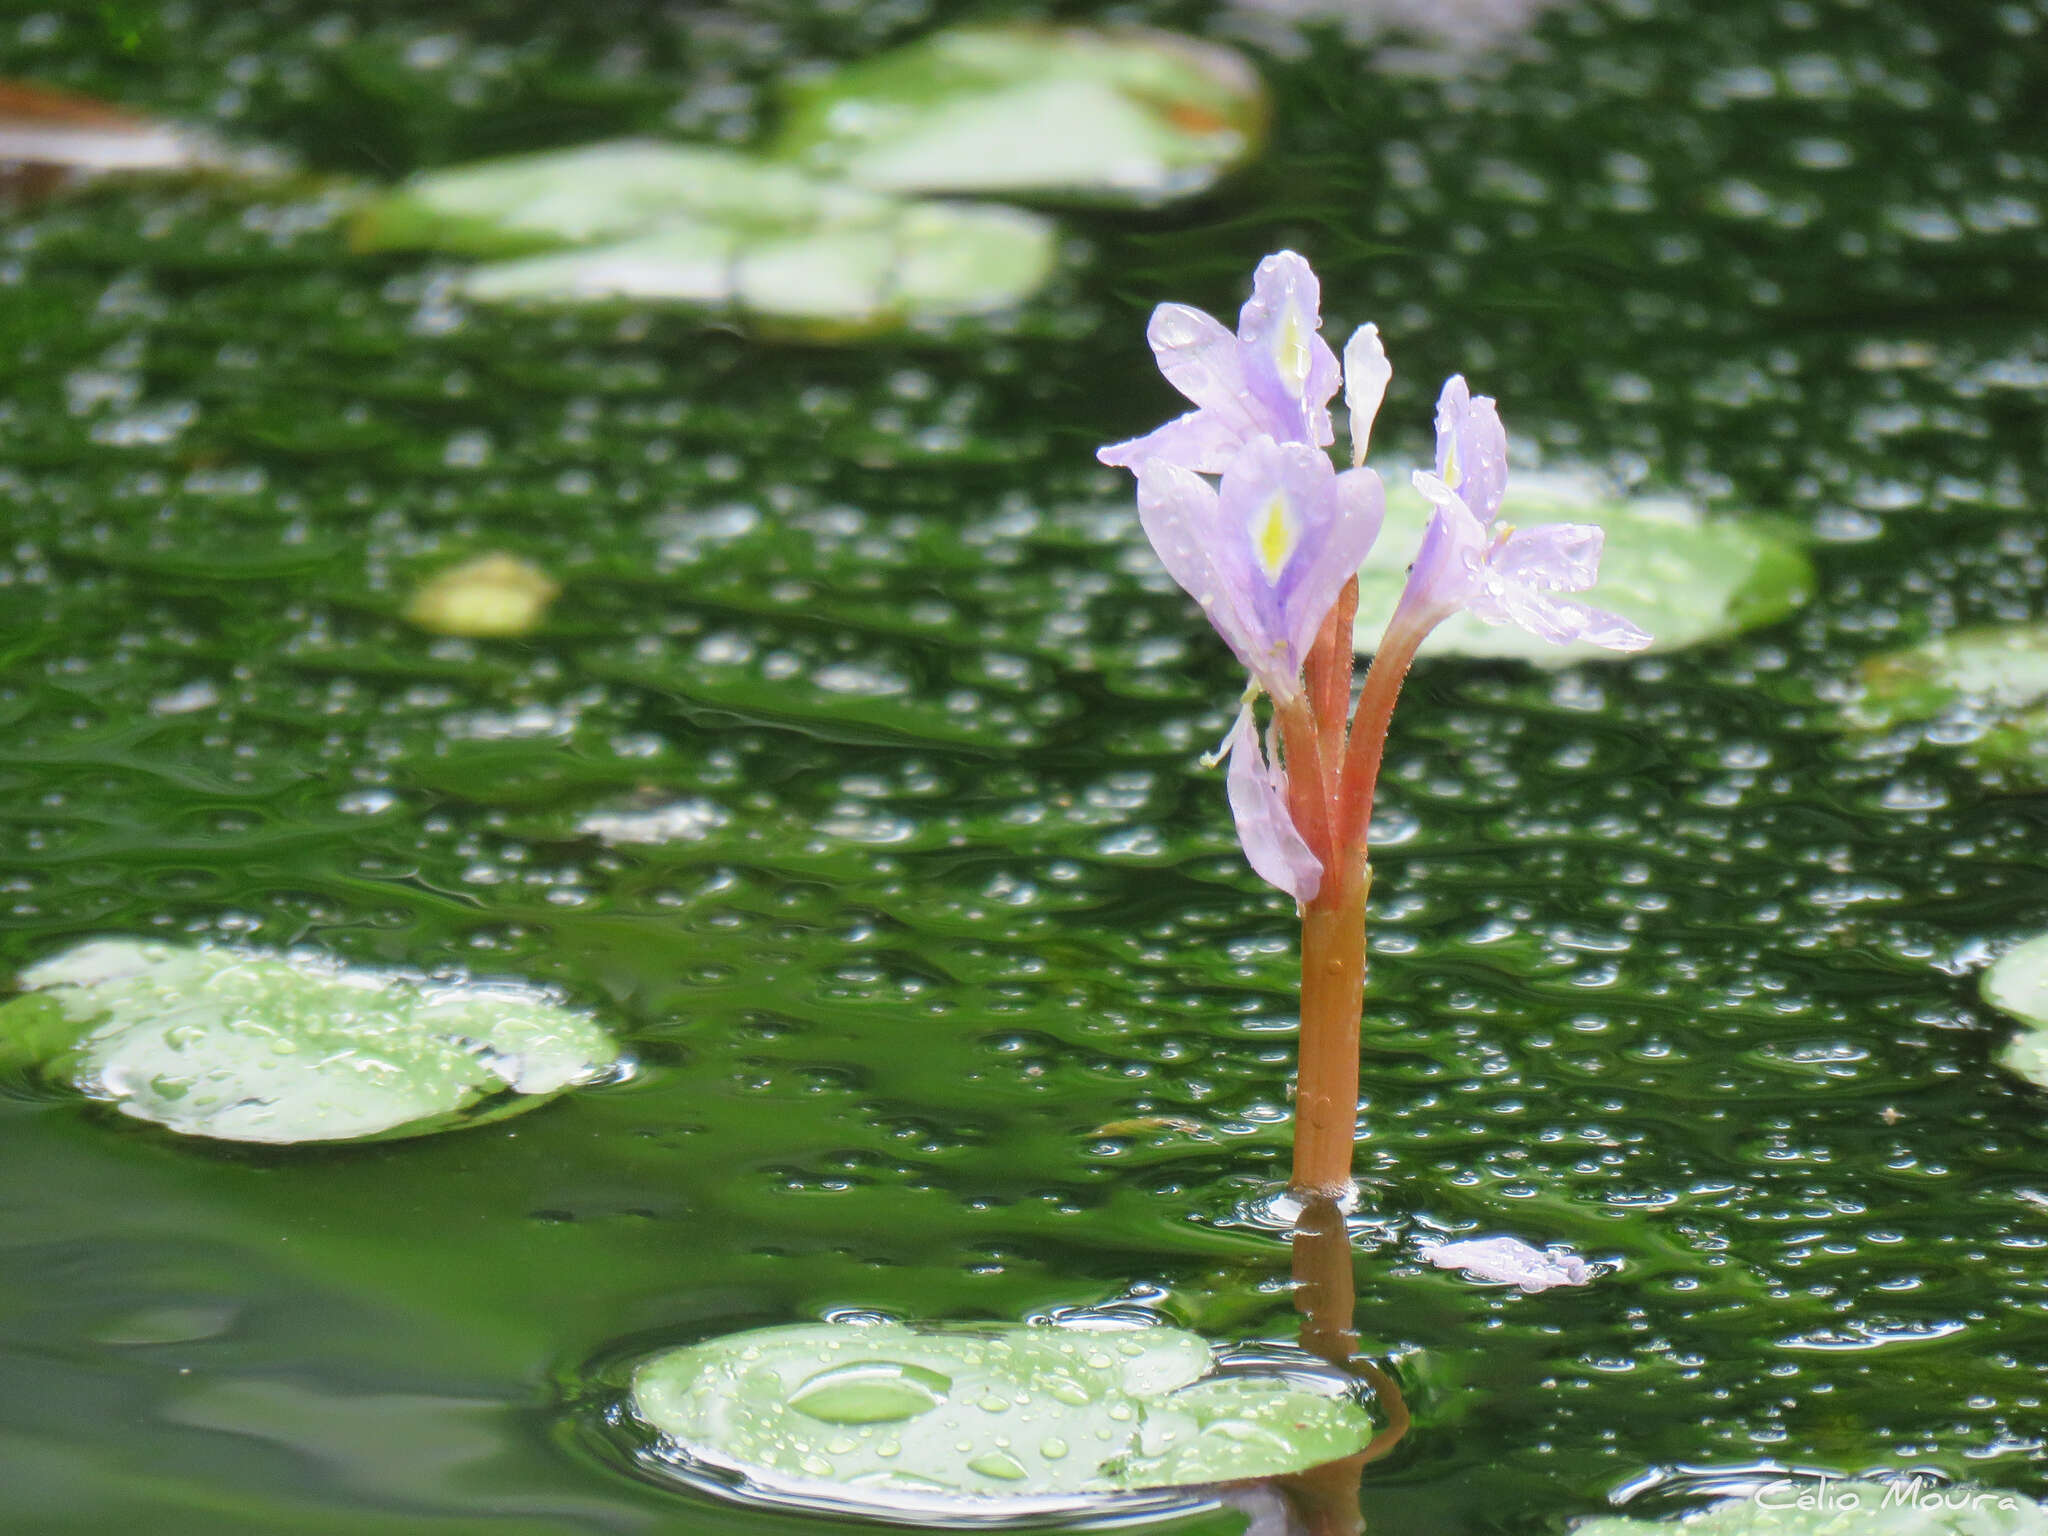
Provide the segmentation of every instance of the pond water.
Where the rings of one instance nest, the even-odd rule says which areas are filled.
[[[9,972],[94,934],[211,937],[546,984],[621,1032],[638,1070],[511,1120],[412,1142],[279,1149],[182,1140],[19,1075],[0,1091],[0,1526],[21,1533],[769,1533],[822,1527],[657,1487],[590,1425],[616,1362],[652,1346],[850,1312],[1003,1322],[1122,1300],[1219,1339],[1291,1339],[1285,1245],[1238,1213],[1285,1172],[1293,913],[1242,866],[1204,750],[1222,735],[1240,680],[1137,535],[1125,481],[1090,456],[1172,408],[1140,338],[1160,298],[1232,310],[1259,255],[1289,244],[1317,263],[1333,335],[1377,319],[1396,361],[1386,448],[1420,454],[1436,381],[1464,369],[1544,458],[1774,516],[1813,539],[1816,595],[1795,617],[1705,649],[1565,670],[1425,656],[1398,717],[1379,823],[1356,1313],[1365,1349],[1405,1386],[1417,1426],[1360,1490],[1376,1532],[1558,1531],[1621,1495],[1661,1513],[1747,1467],[1926,1469],[2039,1495],[2048,1424],[2048,1136],[2041,1094],[1994,1066],[2010,1026],[1977,1001],[1975,972],[2048,919],[2041,800],[1991,792],[1953,743],[1839,733],[1834,710],[1864,658],[1959,626],[2043,617],[2048,153],[2041,4],[1635,1],[1549,13],[1536,56],[1406,75],[1333,23],[1255,58],[1275,97],[1269,149],[1233,181],[1171,210],[1066,210],[1061,269],[1046,294],[993,331],[832,347],[766,341],[653,307],[537,315],[465,306],[416,255],[350,253],[335,181],[261,192],[159,180],[38,204],[0,224],[0,493],[5,499],[0,842]],[[318,175],[383,178],[479,155],[644,131],[738,140],[759,130],[777,78],[984,13],[922,4],[675,8],[195,3],[64,7],[0,18],[0,70],[281,147]],[[437,639],[401,617],[427,576],[500,549],[545,570],[562,596],[525,639]],[[1607,1270],[1594,1285],[1530,1296],[1429,1267],[1417,1240],[1486,1231],[1569,1245]],[[1104,14],[1229,35],[1239,17],[1193,5],[1124,4]]]

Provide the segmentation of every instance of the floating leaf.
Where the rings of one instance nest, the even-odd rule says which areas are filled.
[[[466,273],[460,287],[472,299],[569,304],[621,299],[682,302],[811,326],[870,328],[885,324],[991,313],[1015,306],[1041,287],[1054,266],[1056,230],[1041,216],[1006,207],[910,201],[811,177],[796,168],[733,151],[631,140],[514,157],[424,174],[359,211],[354,233],[361,248],[416,247],[501,258]]]
[[[1984,1001],[2030,1026],[2017,1034],[2000,1059],[2014,1073],[2042,1087],[2048,1087],[2048,933],[2025,942],[2002,957],[1984,974],[1980,986]]]
[[[970,1500],[977,1510],[1000,1510],[1017,1504],[1281,1474],[1353,1454],[1372,1439],[1372,1421],[1339,1381],[1307,1374],[1216,1374],[1212,1348],[1196,1335],[1165,1327],[1104,1331],[1050,1326],[818,1324],[752,1331],[656,1355],[640,1366],[632,1381],[632,1410],[663,1437],[662,1453],[684,1464],[738,1475],[777,1494],[899,1516]]]
[[[1969,741],[1969,758],[1997,788],[2030,789],[2048,786],[2048,624],[1970,628],[1867,660],[1860,669],[1861,695],[1842,712],[1842,723],[1856,729],[1883,729],[1902,724],[1941,720],[1955,727],[1944,735],[1949,742]]]
[[[1682,502],[1606,499],[1588,480],[1571,475],[1525,474],[1513,477],[1503,515],[1518,526],[1557,521],[1595,523],[1606,531],[1598,586],[1585,595],[1589,601],[1631,620],[1653,635],[1652,651],[1673,650],[1725,637],[1778,620],[1807,599],[1812,587],[1812,566],[1793,542],[1746,519],[1706,517]],[[1355,638],[1361,652],[1373,649],[1396,602],[1428,515],[1428,506],[1402,476],[1388,476],[1386,523],[1363,570]],[[1519,658],[1550,665],[1614,659],[1621,654],[1587,644],[1555,645],[1512,625],[1494,626],[1462,613],[1443,623],[1425,643],[1424,654]]]
[[[997,26],[940,31],[897,50],[846,67],[795,88],[776,150],[813,171],[881,190],[1063,196],[1147,204],[1200,192],[1253,153],[1263,133],[1266,109],[1261,83],[1243,57],[1226,48],[1160,32]]]
[[[351,234],[358,249],[420,248],[480,256],[502,256],[608,242],[676,221],[689,221],[734,236],[783,231],[859,215],[876,204],[873,196],[819,182],[797,170],[733,150],[640,140],[623,140],[506,157],[421,173],[358,211]]]
[[[489,553],[438,574],[419,588],[405,607],[405,617],[417,627],[439,634],[474,638],[509,637],[526,634],[538,625],[560,587],[539,568],[506,553]]]
[[[620,1052],[604,1029],[527,988],[502,985],[427,983],[300,954],[274,956],[225,948],[100,938],[41,962],[20,978],[28,994],[0,1008],[0,1062],[37,1067],[129,1115],[190,1135],[245,1142],[292,1143],[420,1135],[510,1115],[617,1069]]]
[[[1619,1517],[1598,1518],[1575,1526],[1573,1536],[1788,1536],[1997,1536],[2048,1536],[2048,1509],[2019,1494],[1912,1478],[1892,1481],[1783,1477],[1756,1487],[1745,1497],[1726,1500],[1700,1513],[1673,1520]]]
[[[284,163],[272,153],[234,153],[203,133],[135,115],[95,99],[22,81],[0,80],[0,191],[31,199],[48,194],[69,179],[111,174],[175,174],[202,171],[227,171],[250,175],[276,175]]]
[[[1018,209],[876,199],[820,227],[770,235],[693,221],[673,222],[623,241],[574,251],[488,264],[467,274],[462,289],[476,299],[565,303],[613,299],[667,300],[740,310],[776,320],[856,327],[999,312],[1025,301],[1049,276],[1055,256],[1054,230],[1046,220]]]

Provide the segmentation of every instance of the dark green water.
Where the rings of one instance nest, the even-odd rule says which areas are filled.
[[[1259,254],[1292,243],[1323,271],[1332,332],[1377,318],[1400,370],[1387,414],[1419,449],[1436,380],[1462,367],[1546,450],[1811,528],[1821,590],[1800,618],[1711,651],[1560,674],[1442,661],[1416,673],[1389,760],[1369,1022],[1371,1224],[1358,1325],[1412,1390],[1419,1427],[1362,1490],[1375,1532],[1552,1531],[1650,1473],[1684,1467],[1926,1468],[2039,1494],[2048,1414],[2048,1105],[1990,1065],[2007,1027],[1976,1004],[1973,974],[2003,940],[2048,926],[2041,801],[1987,796],[1952,750],[1834,736],[1825,703],[1864,655],[1961,624],[2043,616],[2047,367],[2043,6],[1746,3],[1564,10],[1543,25],[1549,56],[1486,81],[1391,83],[1332,31],[1301,61],[1263,60],[1278,100],[1272,152],[1238,181],[1173,213],[1069,217],[1079,244],[1056,290],[1010,333],[965,346],[772,347],[656,312],[536,319],[453,307],[407,258],[352,258],[320,197],[145,186],[44,205],[0,225],[0,494],[5,506],[0,838],[10,968],[97,932],[187,932],[548,981],[627,1032],[643,1072],[503,1125],[412,1143],[282,1154],[188,1143],[17,1082],[0,1105],[0,1526],[12,1533],[768,1533],[817,1525],[697,1504],[619,1471],[565,1408],[622,1348],[847,1309],[1000,1320],[1138,1294],[1219,1337],[1289,1337],[1284,1251],[1230,1213],[1284,1169],[1290,914],[1241,867],[1203,750],[1220,737],[1239,679],[1153,562],[1092,450],[1172,408],[1139,339],[1158,298],[1232,308]],[[0,68],[286,146],[314,170],[358,176],[637,129],[751,133],[779,70],[912,37],[954,11],[443,6],[220,5],[80,7],[0,18]],[[434,641],[394,616],[420,575],[492,547],[532,557],[566,586],[547,628],[523,642]],[[1409,1238],[1473,1222],[1620,1264],[1597,1286],[1524,1298],[1420,1266]],[[609,849],[576,828],[592,809],[680,799],[721,813],[701,840]],[[1104,1138],[1095,1128],[1151,1114],[1201,1127]],[[1119,8],[1199,29],[1198,7]]]

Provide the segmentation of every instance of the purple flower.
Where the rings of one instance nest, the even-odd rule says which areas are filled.
[[[1246,441],[1215,488],[1198,474],[1160,457],[1137,462],[1139,511],[1144,530],[1171,576],[1200,604],[1206,616],[1261,688],[1281,703],[1299,697],[1302,666],[1325,616],[1368,553],[1380,528],[1384,500],[1378,476],[1366,469],[1335,472],[1322,448],[1258,435]]]
[[[1289,250],[1266,257],[1255,271],[1253,296],[1243,306],[1236,336],[1205,312],[1179,303],[1159,305],[1146,332],[1163,375],[1199,408],[1142,437],[1097,450],[1102,463],[1135,469],[1148,460],[1158,460],[1198,473],[1222,474],[1245,444],[1260,436],[1282,443],[1329,445],[1335,437],[1327,404],[1340,382],[1337,359],[1320,334],[1319,283],[1305,259]]]
[[[1625,618],[1561,595],[1594,585],[1604,534],[1596,525],[1552,524],[1521,530],[1495,521],[1507,483],[1505,433],[1491,398],[1471,397],[1462,377],[1453,377],[1445,386],[1438,406],[1436,473],[1415,472],[1412,483],[1436,507],[1410,571],[1394,621],[1427,629],[1462,608],[1493,625],[1512,623],[1555,643],[1582,641],[1626,652],[1649,645],[1651,637]]]
[[[1253,872],[1302,903],[1312,900],[1320,888],[1324,868],[1294,825],[1288,801],[1288,782],[1284,771],[1273,758],[1269,742],[1262,742],[1248,701],[1241,709],[1232,730],[1221,749],[1230,755],[1225,787],[1240,843]]]

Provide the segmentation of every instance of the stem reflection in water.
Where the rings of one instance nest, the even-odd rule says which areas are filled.
[[[1357,1496],[1364,1467],[1388,1454],[1409,1430],[1410,1417],[1398,1385],[1389,1375],[1357,1354],[1353,1252],[1339,1200],[1324,1195],[1305,1199],[1291,1236],[1295,1306],[1301,1315],[1299,1341],[1303,1348],[1368,1385],[1387,1424],[1370,1444],[1357,1454],[1276,1481],[1288,1505],[1289,1524],[1270,1536],[1360,1536],[1365,1527]],[[1255,1521],[1247,1536],[1269,1536]]]

